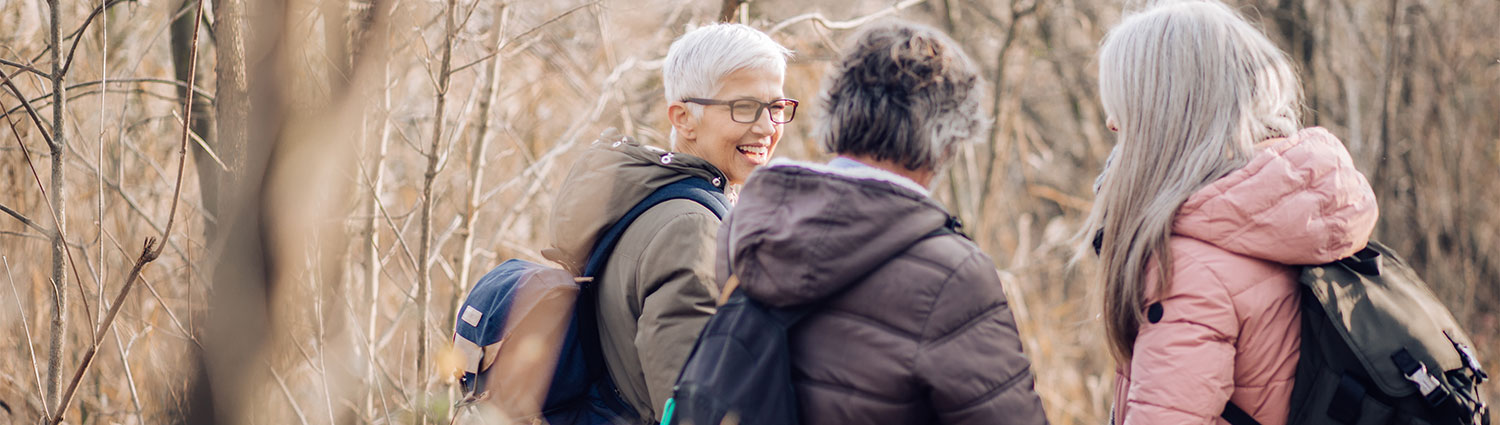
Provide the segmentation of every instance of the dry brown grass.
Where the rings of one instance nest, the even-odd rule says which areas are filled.
[[[417,389],[430,385],[435,416],[453,394],[443,362],[464,263],[471,277],[507,258],[539,259],[554,188],[580,148],[609,126],[649,143],[665,145],[667,127],[661,107],[660,60],[673,37],[718,15],[719,2],[633,2],[531,1],[510,3],[497,60],[487,62],[501,10],[491,1],[458,0],[458,31],[442,135],[432,134],[443,33],[443,2],[400,0],[390,22],[389,60],[357,66],[356,101],[329,103],[341,75],[324,40],[326,10],[313,0],[290,1],[283,93],[293,114],[279,159],[281,192],[270,332],[259,362],[246,365],[246,423],[412,422]],[[1489,369],[1500,370],[1500,197],[1488,186],[1500,180],[1500,62],[1500,3],[1488,0],[1322,0],[1296,2],[1234,1],[1298,59],[1308,95],[1309,121],[1341,136],[1377,189],[1383,215],[1376,237],[1409,256],[1472,332]],[[1092,263],[1069,269],[1070,238],[1090,201],[1089,187],[1111,143],[1095,93],[1094,51],[1101,36],[1122,12],[1117,1],[926,0],[901,2],[889,15],[945,28],[971,53],[993,84],[995,132],[987,141],[967,147],[937,192],[1003,272],[1050,417],[1055,424],[1104,424],[1113,374],[1087,277]],[[161,234],[172,194],[180,104],[170,83],[128,82],[74,89],[66,111],[68,236],[84,282],[71,281],[63,375],[71,376],[105,302],[117,292],[140,240]],[[70,423],[162,423],[187,402],[195,336],[204,330],[212,288],[205,202],[194,171],[217,164],[192,160],[178,230],[129,298],[67,418]],[[9,266],[0,279],[0,398],[11,410],[0,422],[29,423],[41,415],[40,376],[46,376],[51,297],[49,245],[36,230],[0,214],[0,252]],[[786,75],[786,93],[804,103],[776,154],[783,158],[825,159],[809,133],[821,113],[817,88],[851,21],[890,8],[889,1],[756,0],[749,8],[750,22],[798,52]],[[141,0],[116,6],[84,34],[68,83],[126,78],[173,79],[166,26],[175,2]],[[19,133],[0,125],[0,203],[49,228],[52,222],[15,140],[45,153],[39,131],[22,115],[14,115]],[[0,2],[0,59],[27,63],[46,47],[46,4],[40,0]],[[444,166],[432,184],[432,301],[427,341],[418,341],[417,292],[423,175],[435,140]],[[471,143],[489,138],[469,261],[465,262],[461,218],[468,199]],[[50,92],[47,80],[0,64],[29,98]],[[479,116],[482,93],[496,63],[500,80],[489,116]],[[414,377],[419,343],[435,352],[437,373]],[[64,2],[63,28],[75,28],[94,5]],[[213,45],[204,44],[199,66],[213,70]],[[377,241],[372,262],[367,228],[372,218]],[[359,14],[368,3],[332,1]],[[215,93],[211,71],[197,85]],[[0,101],[7,110],[20,104],[7,92]],[[818,12],[823,23],[797,16]],[[386,152],[375,168],[384,133]]]

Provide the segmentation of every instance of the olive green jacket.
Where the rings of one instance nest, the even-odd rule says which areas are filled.
[[[603,356],[622,398],[642,416],[660,420],[661,410],[696,339],[714,309],[718,289],[714,282],[715,240],[720,221],[708,208],[688,199],[669,200],[647,210],[626,229],[597,280],[598,290],[597,316]],[[560,190],[551,219],[551,247],[542,253],[577,275],[587,262],[587,255],[601,234],[641,200],[662,186],[686,178],[702,178],[722,189],[728,181],[718,169],[701,158],[625,142],[597,142],[576,161]]]

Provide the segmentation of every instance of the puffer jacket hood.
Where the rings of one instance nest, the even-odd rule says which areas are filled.
[[[775,306],[792,306],[819,300],[854,282],[948,221],[950,215],[915,183],[873,168],[836,170],[826,165],[779,160],[753,173],[740,195],[741,202],[721,230],[721,248],[730,252],[720,252],[720,270],[729,270],[740,279],[740,285],[750,297]]]
[[[604,232],[639,202],[661,187],[689,177],[703,178],[723,190],[729,181],[718,168],[702,158],[678,152],[670,152],[637,143],[630,139],[604,136],[585,150],[575,162],[560,189],[550,219],[550,246],[541,251],[544,257],[560,264],[574,274],[580,274],[594,245]]]
[[[1351,255],[1365,246],[1376,223],[1378,207],[1369,183],[1355,167],[1349,154],[1337,138],[1323,128],[1303,129],[1292,137],[1278,140],[1262,150],[1250,163],[1194,193],[1180,208],[1173,227],[1174,233],[1198,239],[1232,252],[1287,265],[1323,264]]]

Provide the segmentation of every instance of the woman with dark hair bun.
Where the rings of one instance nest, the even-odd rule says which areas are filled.
[[[733,275],[747,297],[772,306],[814,308],[788,335],[801,421],[807,424],[1045,424],[1046,420],[1014,320],[993,261],[956,230],[956,220],[927,192],[937,174],[954,158],[958,146],[982,135],[987,124],[980,107],[983,83],[975,66],[954,41],[935,29],[904,23],[883,23],[856,34],[826,83],[823,100],[828,112],[818,126],[823,145],[838,157],[825,165],[777,160],[751,174],[735,209],[720,228],[717,277],[724,287]]]

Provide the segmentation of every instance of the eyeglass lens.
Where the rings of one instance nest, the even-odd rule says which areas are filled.
[[[791,121],[795,114],[796,104],[786,100],[781,100],[767,104],[748,99],[741,99],[730,102],[731,117],[734,121],[742,123],[753,123],[759,120],[762,109],[770,110],[770,119],[775,123],[782,124]]]

